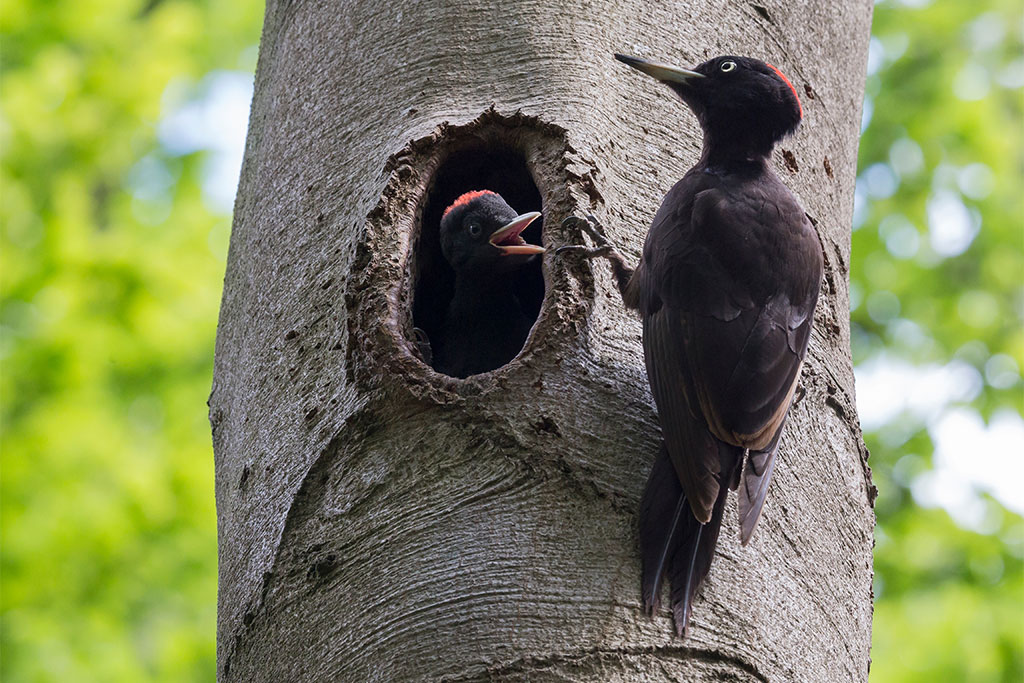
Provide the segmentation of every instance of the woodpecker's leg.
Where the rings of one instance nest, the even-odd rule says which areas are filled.
[[[558,257],[569,253],[576,254],[585,259],[604,258],[608,260],[621,294],[625,300],[629,282],[635,270],[629,267],[623,257],[608,240],[603,227],[594,215],[588,215],[587,219],[583,219],[576,216],[570,216],[563,221],[562,228],[568,228],[575,224],[591,237],[596,246],[590,247],[583,245],[567,245],[559,247],[555,252]]]

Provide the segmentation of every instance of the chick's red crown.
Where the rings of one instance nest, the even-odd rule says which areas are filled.
[[[497,194],[489,190],[478,190],[464,193],[457,198],[450,206],[446,208],[442,215],[442,219],[450,212],[457,207],[465,205],[477,198],[486,195],[493,195]]]

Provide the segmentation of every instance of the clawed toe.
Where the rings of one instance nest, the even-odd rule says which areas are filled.
[[[567,230],[577,227],[589,236],[594,243],[594,248],[584,244],[563,245],[555,250],[556,256],[564,256],[573,253],[582,259],[604,258],[608,260],[612,268],[616,283],[622,296],[626,301],[629,282],[635,270],[627,266],[624,259],[609,240],[601,223],[593,214],[588,214],[586,219],[575,216],[569,216],[562,221],[562,227]]]
[[[588,258],[608,256],[613,250],[606,236],[602,225],[593,214],[588,214],[586,219],[576,216],[570,216],[562,221],[562,227],[568,229],[574,227],[578,227],[594,241],[596,248],[590,248],[583,245],[566,245],[556,250],[556,254],[562,254],[568,252],[582,253]]]
[[[583,229],[596,239],[598,235],[602,240],[606,240],[607,238],[603,225],[593,214],[588,214],[585,228]]]
[[[575,215],[571,215],[562,220],[561,226],[563,229],[567,229],[571,227],[577,223],[584,220]]]
[[[601,257],[607,257],[611,252],[611,247],[607,244],[592,248],[585,245],[565,245],[556,249],[556,256],[562,256],[568,254],[578,254],[586,259]]]

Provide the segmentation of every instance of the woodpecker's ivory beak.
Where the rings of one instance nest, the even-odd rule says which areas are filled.
[[[545,252],[545,248],[540,246],[526,243],[519,234],[524,230],[535,220],[541,216],[541,212],[530,212],[518,216],[492,234],[489,239],[490,244],[501,250],[505,254],[540,254]]]
[[[706,78],[703,74],[694,71],[659,63],[649,61],[635,57],[616,53],[614,58],[662,82],[668,83],[691,84],[696,80]]]

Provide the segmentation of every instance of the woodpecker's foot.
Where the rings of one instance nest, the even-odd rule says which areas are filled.
[[[634,270],[627,265],[625,260],[608,239],[603,227],[596,217],[589,214],[586,219],[575,216],[568,217],[562,223],[563,228],[578,227],[590,237],[596,246],[592,247],[585,245],[565,245],[555,250],[556,256],[562,256],[568,254],[575,254],[584,259],[603,258],[607,259],[611,267],[619,290],[625,301],[627,297],[628,284],[633,274]]]
[[[602,225],[594,215],[588,215],[586,219],[575,216],[568,217],[562,223],[562,228],[578,227],[591,237],[596,246],[592,248],[585,245],[567,245],[560,247],[556,250],[556,255],[563,255],[569,253],[577,254],[587,259],[602,257],[608,258],[613,255],[621,257],[607,238]]]
[[[614,250],[610,245],[590,248],[585,245],[564,245],[556,250],[556,256],[563,256],[573,254],[585,259],[590,259],[602,257],[608,258]]]

